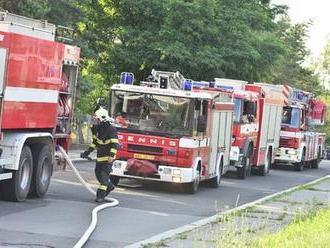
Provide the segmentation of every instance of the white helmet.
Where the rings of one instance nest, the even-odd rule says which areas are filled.
[[[111,118],[110,118],[107,110],[103,108],[99,108],[96,112],[95,110],[95,117],[101,121],[101,122],[110,121]]]

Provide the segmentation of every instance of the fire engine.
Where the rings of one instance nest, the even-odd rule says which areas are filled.
[[[141,82],[140,86],[133,85],[135,75],[128,73],[122,73],[120,84],[116,84],[111,87],[111,114],[113,118],[118,120],[119,142],[120,142],[115,161],[113,165],[112,180],[117,184],[120,177],[169,182],[182,186],[187,193],[195,193],[198,189],[200,181],[207,180],[212,187],[219,187],[221,176],[228,170],[231,141],[232,120],[233,112],[232,93],[226,92],[194,92],[190,90],[176,90],[172,88],[179,86],[186,79],[179,73],[152,71],[152,79],[147,82]],[[133,161],[138,162],[146,161],[157,169],[152,173],[142,176],[129,170],[128,165]]]
[[[4,199],[16,201],[24,201],[29,194],[35,197],[43,197],[47,192],[55,160],[55,151],[56,145],[60,145],[67,149],[69,145],[73,105],[77,80],[78,64],[80,53],[80,48],[55,41],[56,28],[53,24],[12,14],[2,11],[0,15],[0,87],[1,101],[0,110],[1,114],[0,119],[1,136],[0,143],[0,192]]]
[[[272,94],[266,93],[261,86],[254,84],[249,84],[244,81],[216,78],[215,81],[200,87],[194,87],[203,92],[208,91],[212,91],[220,89],[233,92],[234,102],[233,130],[232,131],[232,144],[230,154],[230,165],[236,167],[238,177],[242,179],[251,174],[251,168],[256,169],[259,174],[264,176],[269,173],[270,164],[274,161],[275,151],[279,146],[279,137],[282,111],[283,107],[283,96],[281,92],[272,91]]]
[[[267,85],[268,91],[281,90],[285,98],[285,104],[282,117],[280,137],[280,146],[276,153],[274,167],[284,164],[293,166],[296,171],[302,171],[306,165],[312,168],[318,168],[319,164],[325,153],[325,134],[317,132],[315,129],[316,126],[324,125],[326,108],[326,105],[322,102],[316,99],[314,95],[310,93],[284,85],[280,85],[276,86],[272,85]]]

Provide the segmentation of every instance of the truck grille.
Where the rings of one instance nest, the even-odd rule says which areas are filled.
[[[140,145],[128,144],[128,151],[131,152],[139,152],[155,154],[162,154],[163,150],[163,148],[159,147],[146,146]]]
[[[289,139],[285,139],[281,138],[280,141],[280,147],[289,147]]]
[[[149,175],[145,178],[149,178],[160,179],[160,175],[158,174],[152,174],[154,175]],[[125,175],[138,176],[142,178],[144,178],[139,175],[137,175],[133,173],[131,173],[127,171],[125,171],[124,174]]]

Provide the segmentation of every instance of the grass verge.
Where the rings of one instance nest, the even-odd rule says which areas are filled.
[[[291,224],[286,227],[279,232],[274,234],[267,234],[259,238],[253,242],[247,247],[252,248],[256,248],[265,247],[269,248],[276,247],[298,248],[323,247],[329,247],[330,241],[330,208],[329,208],[310,215],[305,218],[296,220]]]

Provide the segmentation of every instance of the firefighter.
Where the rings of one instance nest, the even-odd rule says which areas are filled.
[[[81,154],[81,158],[87,158],[91,152],[95,149],[97,150],[97,156],[96,160],[95,173],[96,177],[100,184],[97,193],[96,202],[103,202],[106,196],[115,188],[110,179],[110,173],[112,170],[112,164],[115,158],[117,150],[118,142],[118,138],[116,129],[110,123],[110,118],[108,114],[108,111],[101,107],[95,111],[95,117],[97,121],[97,125],[95,125],[92,131],[93,135],[92,142],[89,148]]]

